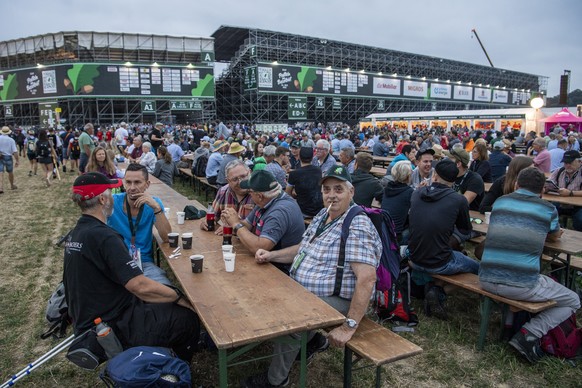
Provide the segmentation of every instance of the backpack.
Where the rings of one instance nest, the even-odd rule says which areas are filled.
[[[176,357],[170,349],[159,347],[140,346],[128,349],[114,357],[109,361],[105,369],[101,372],[100,377],[109,388],[124,387],[124,388],[139,387],[191,387],[191,373],[188,363]]]
[[[74,156],[80,156],[80,147],[79,142],[77,138],[73,138],[70,142],[70,144],[71,154]]]
[[[197,160],[195,164],[192,168],[192,172],[195,176],[200,177],[206,177],[206,168],[208,163],[208,159],[209,159],[208,155],[201,155]]]
[[[58,338],[64,338],[68,326],[71,320],[68,314],[68,306],[65,297],[65,290],[63,282],[61,281],[55,290],[51,295],[48,301],[46,311],[45,318],[51,326],[45,333],[41,334],[41,338],[45,339],[51,336]]]
[[[382,244],[382,254],[377,271],[376,291],[374,299],[375,311],[377,315],[382,321],[387,320],[398,322],[405,322],[410,326],[418,325],[418,318],[410,302],[410,273],[405,261],[401,258],[394,225],[392,218],[386,210],[359,206],[350,209],[342,225],[340,248],[340,257],[338,263],[338,270],[336,274],[336,287],[333,295],[339,295],[343,273],[343,265],[345,261],[345,247],[351,222],[355,216],[362,214],[367,216],[371,221],[379,234]]]
[[[50,148],[48,141],[37,142],[37,152],[40,157],[48,157],[51,155]]]
[[[33,138],[29,138],[27,142],[27,153],[31,154],[35,154],[36,151],[35,150],[36,147],[35,142]]]
[[[575,312],[570,317],[559,325],[549,331],[541,339],[541,347],[543,351],[554,356],[564,358],[571,358],[576,357],[578,351],[582,343],[582,328],[577,328]]]

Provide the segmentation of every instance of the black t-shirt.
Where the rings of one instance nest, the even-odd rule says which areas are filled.
[[[301,167],[289,173],[288,184],[293,186],[297,195],[296,200],[303,214],[310,216],[315,216],[323,206],[323,201],[321,191],[321,186],[320,182],[322,177],[322,173],[320,168],[312,165]]]
[[[471,191],[476,193],[477,197],[473,200],[469,206],[470,210],[478,210],[483,197],[484,189],[484,184],[483,180],[480,175],[472,171],[467,170],[465,174],[461,176],[456,178],[453,188],[454,190],[462,194],[463,194],[467,191]]]
[[[199,146],[203,137],[206,136],[206,132],[204,130],[200,129],[196,129],[192,131],[193,141],[194,144]]]
[[[154,128],[151,133],[150,138],[150,143],[151,143],[153,147],[157,148],[163,144],[163,140],[153,140],[152,137],[155,136],[161,139],[162,137],[161,132],[156,128]]]
[[[63,278],[67,303],[69,307],[69,313],[73,320],[76,335],[80,334],[94,326],[94,318],[101,317],[104,322],[113,322],[131,304],[135,297],[124,286],[128,281],[142,273],[130,256],[128,251],[120,234],[94,217],[87,215],[83,215],[67,239],[65,247],[64,260],[64,273]]]

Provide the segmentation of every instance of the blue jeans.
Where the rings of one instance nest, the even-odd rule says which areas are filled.
[[[580,299],[577,294],[550,278],[544,275],[539,275],[537,282],[533,287],[520,287],[502,284],[485,282],[481,282],[482,288],[492,293],[508,298],[523,301],[539,302],[543,301],[552,300],[556,301],[557,305],[539,313],[523,326],[523,327],[536,337],[540,338],[553,328],[557,326],[571,316],[580,306]]]
[[[462,254],[461,252],[456,251],[452,251],[450,260],[444,266],[436,268],[426,268],[418,265],[410,261],[410,264],[413,269],[431,274],[451,275],[459,273],[470,273],[477,274],[479,269],[479,263],[475,260]]]
[[[165,285],[171,286],[172,284],[166,276],[166,272],[152,262],[142,262],[143,272],[145,276],[149,278]]]
[[[0,155],[0,172],[4,172],[5,169],[7,173],[12,173],[13,171],[13,159],[12,155]]]

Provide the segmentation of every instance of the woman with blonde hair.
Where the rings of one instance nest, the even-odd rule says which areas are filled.
[[[469,166],[469,170],[478,173],[482,178],[484,183],[492,183],[491,168],[489,161],[489,157],[487,148],[486,143],[477,141],[473,149],[472,154],[473,160]]]
[[[412,170],[412,165],[410,161],[399,161],[392,167],[391,171],[392,181],[389,181],[385,188],[381,206],[385,210],[390,214],[394,222],[395,229],[400,244],[406,244],[408,240],[408,214],[410,206],[410,200],[414,189],[409,185],[411,180]]]
[[[99,172],[111,179],[117,178],[117,171],[114,163],[106,149],[98,145],[93,151],[90,156],[88,164],[86,168],[86,172]]]

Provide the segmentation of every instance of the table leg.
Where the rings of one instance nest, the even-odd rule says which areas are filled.
[[[479,351],[483,350],[487,334],[488,327],[492,305],[493,303],[492,299],[484,296],[481,305],[481,317],[480,330],[477,348]]]
[[[307,369],[306,354],[307,338],[308,332],[302,332],[301,335],[301,348],[300,352],[301,356],[300,369],[300,387],[304,388],[306,385],[306,375]]]
[[[219,363],[219,384],[221,388],[226,388],[228,385],[227,362],[227,353],[225,349],[218,349]]]

